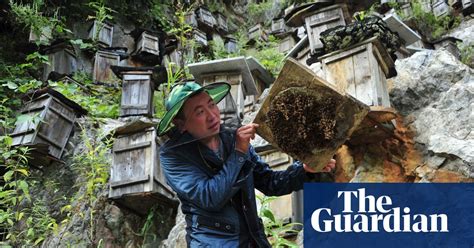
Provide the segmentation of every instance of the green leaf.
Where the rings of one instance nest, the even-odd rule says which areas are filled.
[[[15,169],[15,171],[20,173],[26,176],[28,176],[28,171],[25,169]]]
[[[33,121],[35,116],[33,115],[27,114],[23,114],[19,116],[18,116],[16,120],[16,125],[21,124],[27,122],[31,122]]]
[[[8,83],[1,85],[4,86],[5,86],[12,90],[16,90],[18,87],[18,85],[13,82],[9,81]]]
[[[31,199],[29,193],[29,187],[27,182],[23,180],[19,180],[21,181],[18,181],[18,187],[22,190],[25,195],[26,198],[31,201]]]
[[[262,211],[263,215],[264,216],[269,219],[273,222],[275,222],[275,218],[272,212],[269,209],[265,209]]]
[[[5,182],[7,182],[11,181],[14,171],[10,171],[12,170],[8,171],[4,174],[4,175],[3,177]]]

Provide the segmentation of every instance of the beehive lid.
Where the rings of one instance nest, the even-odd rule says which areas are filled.
[[[339,92],[327,82],[319,77],[303,65],[293,59],[289,58],[278,76],[255,119],[254,123],[260,124],[257,133],[277,148],[317,170],[321,170],[333,156],[341,145],[346,141],[368,113],[369,107],[343,92]]]
[[[238,72],[242,74],[243,82],[245,85],[249,95],[258,95],[258,91],[245,57],[243,56],[238,57],[208,61],[190,64],[188,66],[190,72],[194,77],[199,84],[203,82],[202,76],[208,74],[214,74],[224,72]]]
[[[65,96],[59,92],[48,87],[46,87],[41,89],[32,91],[25,94],[22,98],[24,101],[28,101],[32,99],[35,99],[45,94],[49,94],[53,96],[65,104],[73,109],[78,117],[81,116],[86,115],[88,112],[78,104],[75,102],[69,99]]]
[[[387,25],[393,32],[397,32],[400,36],[405,42],[405,45],[409,45],[421,39],[420,35],[418,34],[407,26],[407,25],[394,15],[392,14],[386,16],[382,19],[387,23]]]

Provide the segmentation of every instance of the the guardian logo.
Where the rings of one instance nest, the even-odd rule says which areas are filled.
[[[448,227],[448,218],[447,214],[434,214],[428,215],[417,213],[411,213],[411,209],[407,206],[402,209],[399,207],[392,207],[392,200],[388,195],[383,195],[377,198],[372,195],[366,195],[365,187],[352,191],[337,191],[337,199],[343,201],[343,209],[341,213],[333,213],[330,208],[319,208],[312,212],[311,217],[311,226],[317,232],[331,232],[346,233],[350,232],[361,233],[379,232],[384,231],[390,233],[396,233],[401,232],[410,233],[412,232],[417,233],[421,232],[425,233],[432,232],[449,232]],[[353,209],[352,205],[357,205],[357,209]]]

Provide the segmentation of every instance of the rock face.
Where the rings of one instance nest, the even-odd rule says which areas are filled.
[[[435,169],[444,169],[460,173],[466,177],[474,178],[474,136],[472,132],[474,120],[473,104],[474,94],[474,71],[459,61],[444,49],[439,50],[418,52],[411,57],[396,62],[396,68],[398,72],[398,76],[392,79],[391,100],[393,105],[405,116],[405,124],[415,132],[414,140],[423,154],[423,165]]]

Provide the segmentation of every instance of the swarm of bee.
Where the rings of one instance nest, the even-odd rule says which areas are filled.
[[[270,104],[270,109],[267,114],[266,123],[270,128],[276,143],[283,150],[288,153],[298,154],[309,153],[315,148],[321,147],[334,137],[336,133],[335,127],[336,103],[335,99],[330,97],[323,97],[316,90],[297,87],[293,87],[285,90],[277,94]]]

